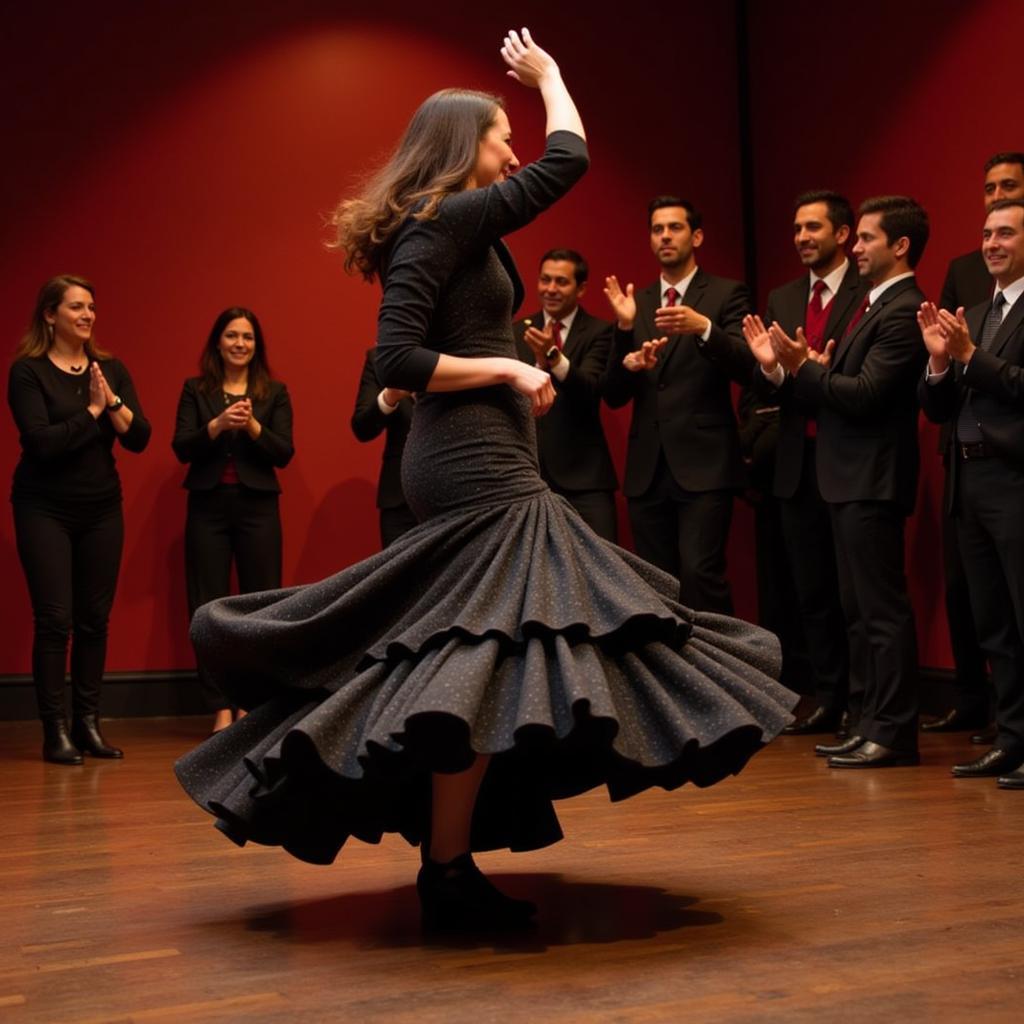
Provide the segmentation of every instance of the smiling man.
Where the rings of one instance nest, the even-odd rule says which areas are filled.
[[[814,409],[817,423],[816,468],[820,492],[829,507],[850,659],[850,705],[859,711],[845,743],[815,748],[835,768],[894,767],[919,764],[917,658],[915,627],[904,570],[904,526],[916,500],[918,462],[916,385],[925,360],[915,315],[923,299],[913,274],[927,243],[929,228],[926,212],[913,200],[902,195],[870,199],[861,205],[853,253],[860,274],[871,286],[840,338],[820,353],[809,346],[802,329],[794,339],[777,322],[769,328],[747,322],[747,340],[766,373],[780,387],[789,375],[793,400]]]
[[[585,259],[573,249],[552,249],[541,258],[537,289],[542,309],[513,325],[519,357],[551,373],[557,397],[550,411],[536,421],[540,473],[554,492],[563,495],[597,534],[613,542],[618,538],[614,494],[618,484],[600,419],[600,403],[612,340],[612,325],[589,314],[579,304],[585,294],[589,270]]]
[[[814,682],[817,705],[810,714],[784,729],[789,734],[825,733],[838,730],[848,703],[848,657],[843,614],[840,602],[830,514],[819,490],[816,465],[816,422],[813,408],[792,401],[792,378],[782,377],[783,387],[777,390],[760,368],[752,379],[758,392],[780,406],[773,493],[779,501],[779,518],[799,604],[799,614]],[[803,193],[795,199],[792,230],[796,255],[806,270],[801,276],[769,293],[764,322],[777,323],[792,337],[800,327],[815,351],[823,351],[829,339],[840,339],[869,286],[845,253],[853,229],[853,211],[848,200],[834,191],[820,190]]]
[[[674,196],[658,196],[648,206],[649,243],[660,268],[660,278],[635,296],[632,283],[622,290],[616,276],[607,277],[605,291],[616,315],[615,350],[610,364],[606,401],[614,408],[633,400],[624,485],[636,549],[640,556],[680,579],[680,601],[694,609],[732,613],[732,599],[725,575],[727,542],[734,496],[745,480],[730,381],[748,384],[755,363],[742,336],[742,322],[750,307],[749,294],[744,284],[709,274],[697,266],[696,253],[703,241],[702,217],[693,204]]]
[[[965,312],[961,306],[954,314],[925,303],[919,317],[929,355],[927,373],[918,385],[922,408],[931,420],[950,424],[948,508],[954,517],[980,645],[990,664],[996,696],[997,733],[992,748],[976,760],[952,767],[957,777],[998,776],[1002,787],[1024,789],[1024,598],[1024,298],[1024,199],[1003,199],[991,205],[984,226],[981,253],[995,286],[994,296]]]

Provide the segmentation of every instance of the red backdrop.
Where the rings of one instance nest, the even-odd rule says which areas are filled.
[[[272,5],[182,1],[88,7],[55,2],[40,12],[22,4],[7,14],[0,83],[9,111],[2,179],[5,274],[0,284],[0,335],[13,350],[43,279],[66,270],[91,277],[98,289],[98,339],[126,361],[155,430],[148,451],[120,457],[127,526],[124,564],[112,623],[110,670],[189,668],[182,560],[184,474],[169,450],[176,400],[216,314],[229,304],[249,305],[261,316],[275,372],[289,385],[295,407],[297,456],[282,476],[286,584],[317,579],[373,551],[377,542],[373,495],[380,448],[353,440],[348,423],[364,351],[374,338],[377,291],[342,273],[339,260],[323,251],[322,214],[389,150],[418,102],[435,89],[454,84],[501,92],[507,97],[517,154],[527,161],[543,148],[543,114],[537,95],[504,78],[498,50],[507,15],[482,12],[465,19],[401,0],[387,5],[387,15],[353,17],[335,2]],[[645,201],[656,192],[682,191],[705,208],[708,238],[701,259],[713,272],[743,276],[732,10],[694,3],[676,5],[693,41],[665,46],[663,23],[645,16],[553,20],[545,3],[520,3],[515,13],[556,53],[584,114],[592,144],[593,170],[569,199],[510,241],[528,283],[543,250],[567,244],[585,251],[594,270],[590,309],[605,313],[599,283],[610,271],[641,284],[655,275],[646,242]],[[0,518],[1,674],[29,671],[31,619],[8,514]],[[736,520],[733,560],[740,612],[753,615],[749,522],[742,511]],[[0,480],[9,480],[19,449],[10,420],[0,434]],[[626,420],[609,417],[611,441],[621,462]]]

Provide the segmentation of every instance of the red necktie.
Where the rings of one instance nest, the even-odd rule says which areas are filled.
[[[852,333],[858,323],[869,308],[869,292],[864,297],[847,326],[844,337]]]
[[[806,310],[805,319],[805,334],[810,348],[816,352],[821,352],[824,347],[825,337],[824,337],[828,319],[825,307],[822,302],[822,296],[827,286],[824,280],[819,279],[814,283],[812,296]]]
[[[551,324],[553,341],[555,346],[561,351],[563,347],[562,330],[563,326],[561,322],[557,321],[552,321]]]
[[[678,291],[673,287],[669,287],[665,293],[665,301],[667,306],[670,307],[675,306],[680,296]]]

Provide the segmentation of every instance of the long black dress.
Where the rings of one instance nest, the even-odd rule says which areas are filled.
[[[248,715],[177,762],[179,781],[231,839],[279,845],[306,862],[329,863],[350,835],[373,843],[392,830],[416,844],[428,833],[431,771],[464,770],[477,752],[493,754],[472,823],[472,849],[534,849],[562,837],[551,801],[604,784],[615,801],[652,786],[709,785],[735,772],[788,722],[795,696],[776,682],[780,656],[774,635],[735,619],[690,611],[677,603],[678,581],[591,532],[567,502],[550,492],[539,476],[529,402],[507,385],[451,393],[420,394],[403,460],[403,487],[421,524],[380,553],[314,585],[220,599],[198,610],[192,636],[205,669]],[[378,337],[378,369],[384,385],[422,391],[441,353],[515,358],[511,319],[523,291],[500,237],[525,224],[571,187],[587,166],[585,143],[569,132],[551,134],[544,156],[506,182],[445,198],[436,220],[408,221],[397,235],[386,267]]]

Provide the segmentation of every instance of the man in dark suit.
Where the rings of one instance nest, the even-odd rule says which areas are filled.
[[[536,421],[539,461],[542,476],[554,492],[563,495],[597,534],[613,542],[618,538],[614,494],[618,484],[600,418],[600,402],[612,341],[612,325],[589,314],[579,304],[586,290],[589,269],[583,257],[573,249],[557,249],[546,252],[541,261],[537,287],[542,309],[513,325],[519,357],[550,372],[557,397],[549,413]]]
[[[919,317],[929,355],[927,371],[918,386],[924,412],[935,422],[952,422],[949,490],[979,641],[988,658],[997,699],[996,711],[997,733],[993,747],[976,760],[952,766],[957,777],[1003,776],[999,784],[1024,789],[1024,638],[1024,297],[1024,200],[1002,200],[992,204],[985,222],[981,252],[995,284],[995,295],[964,313],[962,307],[954,314],[925,303]]]
[[[784,541],[796,588],[808,656],[813,673],[817,706],[811,713],[783,730],[793,735],[837,731],[848,703],[848,656],[829,509],[821,496],[817,480],[815,407],[775,395],[781,407],[774,479]],[[853,212],[848,199],[834,192],[813,190],[798,197],[794,205],[793,240],[799,259],[809,272],[768,294],[765,323],[778,323],[786,334],[793,337],[799,327],[814,351],[823,352],[828,339],[841,338],[869,286],[844,252],[853,227]],[[754,384],[764,396],[775,390],[760,367],[754,373]],[[792,391],[792,378],[783,383],[782,392]]]
[[[955,669],[953,706],[936,720],[922,724],[922,730],[941,732],[984,728],[988,721],[989,690],[985,657],[979,645],[968,592],[967,580],[958,543],[958,532],[950,516],[945,514],[942,521],[943,559],[947,620]],[[940,307],[954,314],[958,308],[968,309],[990,300],[993,290],[993,281],[979,247],[951,260],[941,294]],[[985,162],[983,195],[986,211],[1000,199],[1024,197],[1024,152],[996,153]],[[946,422],[940,431],[939,450],[944,459],[947,491],[943,504],[950,506],[949,485],[951,477],[948,456],[952,449],[950,438],[951,423]],[[984,730],[975,740],[989,742],[995,739],[995,731]]]
[[[790,376],[789,397],[816,410],[816,468],[820,493],[829,506],[850,656],[850,705],[859,711],[845,743],[816,747],[834,768],[876,768],[917,764],[918,693],[916,635],[904,568],[904,529],[915,502],[918,470],[916,385],[925,360],[915,315],[923,299],[913,275],[930,233],[926,213],[908,197],[890,196],[867,201],[861,206],[854,252],[860,275],[872,284],[841,338],[830,340],[820,353],[809,347],[802,328],[793,339],[776,322],[766,331],[761,324],[747,324],[747,340],[765,372],[780,388]]]
[[[369,349],[365,358],[351,422],[352,431],[359,441],[368,442],[386,431],[386,437],[378,483],[376,502],[379,512],[379,526],[382,546],[386,547],[418,523],[406,502],[401,482],[401,460],[412,417],[413,401],[408,392],[380,387],[376,374],[375,349]]]
[[[623,290],[614,276],[607,278],[605,291],[617,319],[605,401],[614,408],[633,400],[624,485],[637,553],[680,579],[680,601],[696,609],[732,613],[732,599],[725,575],[726,547],[734,495],[745,479],[729,381],[749,382],[754,363],[742,335],[742,318],[750,311],[749,293],[743,284],[711,275],[696,266],[696,251],[703,242],[702,219],[691,203],[674,196],[659,196],[649,204],[650,245],[662,271],[659,280],[634,295],[632,283]]]

